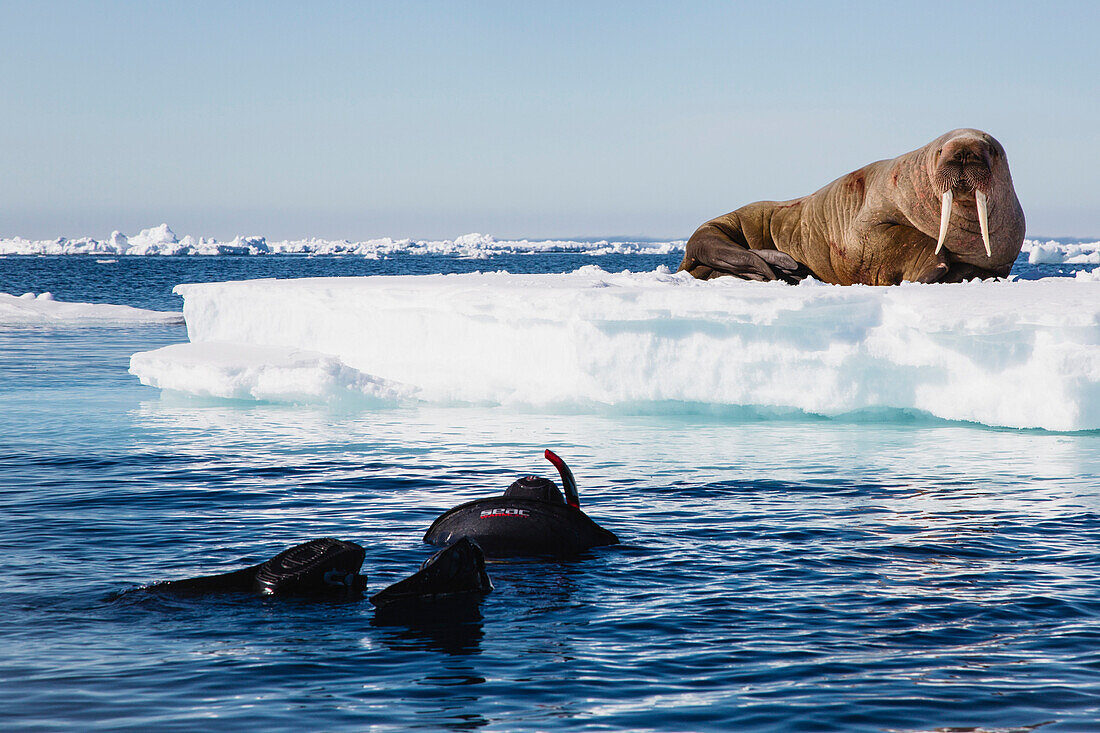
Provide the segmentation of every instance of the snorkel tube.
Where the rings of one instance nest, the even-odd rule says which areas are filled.
[[[558,471],[561,477],[567,503],[571,506],[579,509],[579,498],[576,481],[571,471],[564,461],[559,456],[549,449],[545,449],[544,457],[553,464]]]

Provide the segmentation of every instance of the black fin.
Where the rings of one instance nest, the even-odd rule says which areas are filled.
[[[360,592],[365,583],[365,577],[358,574],[365,556],[365,550],[358,544],[331,538],[320,538],[288,549],[259,566],[255,575],[254,588],[257,592],[268,595],[335,594],[353,592],[358,584]]]
[[[366,584],[366,576],[358,574],[365,556],[365,550],[358,544],[331,538],[320,538],[289,548],[264,563],[228,573],[153,584],[143,590],[187,594],[227,592],[253,592],[269,595],[360,595]]]
[[[476,599],[492,590],[493,586],[485,568],[484,555],[479,545],[473,540],[463,537],[448,547],[434,554],[424,562],[416,573],[390,586],[370,597],[370,602],[379,608],[397,605],[418,605],[462,597]]]

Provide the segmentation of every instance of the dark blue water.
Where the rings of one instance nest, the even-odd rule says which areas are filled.
[[[163,398],[125,372],[130,353],[186,339],[183,326],[0,329],[0,724],[6,730],[726,730],[751,731],[1100,730],[1100,434],[998,430],[926,420],[831,420],[730,411],[715,415],[529,414],[498,408],[402,408],[357,411]],[[543,447],[556,448],[574,467],[586,511],[624,541],[572,562],[511,561],[489,565],[496,588],[481,604],[480,619],[382,625],[367,602],[321,603],[256,598],[178,599],[117,592],[156,580],[217,572],[257,562],[309,537],[336,536],[364,545],[370,593],[412,572],[431,551],[419,540],[435,515],[464,500],[498,493],[519,474],[553,472],[539,456]],[[53,291],[59,298],[174,308],[174,283],[254,277],[409,271],[409,262],[267,256],[246,258],[120,258],[112,265],[85,258],[0,258],[0,292]],[[652,269],[670,258],[627,258],[618,266],[577,255],[553,255],[541,268]],[[498,269],[500,263],[436,258],[436,270]],[[538,257],[518,256],[507,269],[538,268]]]
[[[176,284],[264,278],[284,278],[449,273],[504,270],[515,273],[569,272],[586,265],[596,265],[613,272],[624,270],[649,271],[663,264],[675,270],[682,258],[682,253],[670,255],[593,255],[569,253],[546,253],[535,255],[499,255],[478,259],[431,255],[400,256],[375,260],[357,256],[264,255],[260,256],[125,256],[102,258],[87,256],[0,256],[0,292],[18,295],[27,292],[50,292],[60,300],[80,302],[106,302],[162,310],[182,310],[182,299],[170,292]]]

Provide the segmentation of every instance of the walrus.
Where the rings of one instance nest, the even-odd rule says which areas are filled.
[[[781,202],[757,201],[705,223],[690,237],[680,269],[701,280],[730,275],[757,281],[780,280],[795,283],[809,276],[834,284],[892,285],[907,281],[932,283],[1007,276],[1022,246],[1026,226],[1023,212],[1014,190],[1005,152],[999,141],[983,131],[965,128],[950,131],[922,147],[893,159],[877,161],[843,176],[809,196]]]

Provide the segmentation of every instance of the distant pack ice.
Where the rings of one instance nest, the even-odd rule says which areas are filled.
[[[810,280],[798,286],[724,279],[706,282],[666,271],[611,274],[590,265],[570,274],[520,275],[505,273],[247,281],[179,286],[191,345],[135,354],[130,370],[149,385],[202,393],[198,369],[230,364],[234,374],[261,374],[267,358],[288,395],[322,395],[311,361],[302,362],[301,379],[311,383],[294,386],[280,349],[325,355],[351,371],[342,374],[328,361],[325,374],[337,374],[340,394],[359,383],[372,395],[404,396],[432,403],[465,403],[605,409],[610,406],[657,411],[716,405],[778,406],[829,416],[876,408],[915,409],[943,418],[999,426],[1075,430],[1100,428],[1100,281],[1093,277],[938,285],[905,285],[888,289],[829,286]],[[216,359],[202,352],[215,343]],[[276,352],[255,352],[258,345]]]
[[[503,254],[533,254],[559,252],[596,255],[619,254],[641,254],[660,255],[684,252],[685,240],[655,241],[632,241],[628,239],[595,240],[525,239],[499,239],[488,234],[468,233],[449,239],[429,240],[383,237],[360,241],[313,239],[271,240],[259,235],[239,235],[225,242],[209,237],[187,235],[179,236],[165,223],[128,236],[116,230],[103,239],[88,237],[31,240],[18,237],[0,237],[0,255],[55,255],[134,256],[307,254],[312,255],[354,255],[369,258],[380,258],[398,255],[440,255],[480,258]],[[1100,264],[1100,242],[1074,243],[1025,239],[1022,252],[1030,264]]]
[[[89,237],[30,240],[19,237],[0,238],[0,255],[115,255],[138,256],[303,254],[316,255],[356,255],[374,259],[396,255],[441,255],[480,258],[501,254],[528,254],[562,252],[595,255],[618,254],[666,254],[682,251],[685,241],[679,240],[662,242],[621,240],[498,239],[490,235],[475,233],[464,234],[453,239],[433,240],[396,239],[385,237],[360,241],[311,239],[269,241],[262,235],[239,235],[227,241],[189,235],[180,237],[165,223],[130,236],[114,230],[105,240]]]

